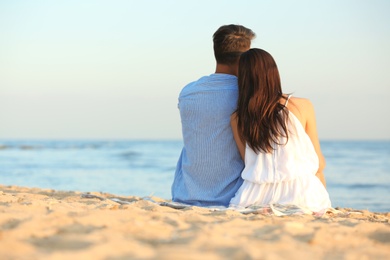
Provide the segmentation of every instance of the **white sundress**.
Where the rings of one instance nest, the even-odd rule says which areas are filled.
[[[328,193],[316,174],[319,166],[319,160],[312,143],[299,120],[293,113],[289,112],[288,128],[289,132],[289,138],[287,144],[285,144],[285,138],[280,139],[282,145],[278,145],[272,153],[255,153],[247,144],[245,152],[245,167],[242,173],[243,183],[230,202],[230,207],[267,206],[271,206],[275,204],[290,205],[294,205],[313,212],[318,212],[330,208],[331,204]],[[286,108],[290,95],[285,103]]]

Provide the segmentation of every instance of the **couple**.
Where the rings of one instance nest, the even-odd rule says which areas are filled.
[[[215,73],[201,78],[185,86],[179,95],[179,106],[184,146],[178,162],[172,187],[172,201],[181,203],[205,207],[214,206],[234,207],[263,206],[274,204],[293,205],[317,212],[331,207],[323,173],[325,161],[321,151],[317,134],[314,110],[309,100],[284,94],[282,90],[277,65],[270,54],[260,49],[250,49],[251,40],[256,36],[251,30],[239,25],[224,25],[213,34],[214,52],[217,64]]]

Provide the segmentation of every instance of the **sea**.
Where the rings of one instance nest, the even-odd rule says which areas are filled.
[[[97,191],[123,196],[155,196],[169,200],[171,196],[171,186],[174,176],[177,161],[183,145],[181,140],[0,140],[0,184],[70,191],[92,192]],[[390,140],[374,141],[359,141],[327,140],[321,142],[321,147],[326,159],[326,168],[324,172],[333,207],[350,208],[375,212],[390,212]]]

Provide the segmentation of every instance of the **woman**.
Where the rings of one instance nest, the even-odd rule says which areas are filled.
[[[277,65],[269,53],[260,49],[251,49],[241,55],[238,74],[239,95],[237,108],[231,119],[233,134],[245,165],[242,175],[244,182],[230,202],[231,207],[246,207],[254,205],[263,206],[275,204],[294,205],[316,213],[331,207],[329,196],[326,190],[326,185],[323,170],[325,166],[325,160],[322,154],[316,128],[314,108],[309,100],[283,94]]]

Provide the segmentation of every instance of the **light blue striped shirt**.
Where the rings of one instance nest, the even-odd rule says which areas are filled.
[[[181,119],[184,146],[178,161],[172,188],[172,201],[201,206],[228,206],[229,202],[242,183],[241,172],[244,168],[244,164],[239,154],[232,132],[230,124],[230,117],[236,108],[238,95],[237,77],[229,74],[211,74],[191,83],[184,87],[179,96],[179,107]]]

